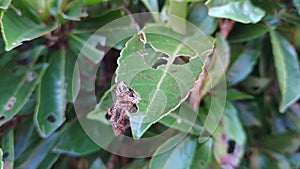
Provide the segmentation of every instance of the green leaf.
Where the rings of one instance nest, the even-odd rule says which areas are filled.
[[[39,165],[37,168],[38,169],[40,169],[51,168],[58,159],[60,155],[61,154],[53,153],[49,153],[45,158]]]
[[[34,115],[34,120],[37,128],[39,132],[42,137],[47,137],[52,134],[55,130],[61,126],[65,120],[65,114],[64,114],[66,102],[65,93],[65,51],[66,50],[62,49],[52,55],[50,64],[48,68],[43,77],[38,89],[38,97],[36,111]]]
[[[198,145],[197,149],[193,158],[193,162],[191,168],[192,169],[202,169],[207,167],[210,163],[212,159],[212,154],[213,154],[212,150],[213,146],[213,139],[210,138],[205,142],[201,144],[198,144]]]
[[[77,93],[78,88],[77,83],[73,83],[73,80],[75,80],[79,78],[80,77],[76,77],[78,72],[75,71],[77,71],[75,65],[77,59],[78,53],[76,52],[78,50],[74,50],[68,49],[66,50],[66,54],[65,71],[66,91],[66,98],[68,102],[73,102],[75,97],[75,94],[73,93]],[[74,88],[74,92],[73,90]]]
[[[84,5],[91,5],[99,3],[109,1],[107,0],[84,0]]]
[[[201,131],[202,127],[202,125],[199,119],[197,119],[197,113],[190,107],[188,103],[184,102],[183,102],[180,107],[173,112],[166,116],[162,118],[159,122],[169,127],[171,127],[181,131],[189,133],[195,135],[199,135]]]
[[[170,150],[166,151],[174,142],[178,142],[178,139],[182,139],[183,138],[179,138],[183,136],[179,135],[180,137],[176,136],[171,138],[156,150],[150,162],[150,164],[149,168],[152,169],[158,169],[156,168],[165,169],[171,169],[169,168],[176,169],[184,169],[191,168],[192,164],[192,160],[194,155],[196,151],[197,144],[197,140],[196,139],[192,139],[189,137],[187,137],[183,140],[175,147]]]
[[[249,127],[261,126],[262,124],[260,120],[260,114],[259,112],[263,111],[255,101],[240,101],[242,102],[238,102],[234,105],[236,105],[239,111],[239,114],[242,122],[244,126]]]
[[[171,0],[170,2],[169,0],[169,23],[174,31],[180,33],[185,33],[186,31],[186,24],[180,24],[178,21],[178,17],[184,19],[186,19],[187,13],[187,2],[182,1],[184,2],[175,1]]]
[[[274,169],[280,169],[284,168],[287,169],[291,169],[291,168],[286,157],[281,154],[270,152],[267,153],[257,152],[257,150],[256,150],[250,158],[250,168],[254,168],[267,169],[271,168]]]
[[[9,6],[12,0],[1,0],[0,3],[0,9],[7,9]]]
[[[271,79],[262,77],[258,77],[250,76],[248,77],[241,83],[244,88],[250,93],[257,94],[262,93],[270,83],[271,81]]]
[[[57,23],[55,22],[49,24],[37,23],[28,18],[24,16],[18,15],[13,9],[9,9],[1,12],[1,29],[2,35],[6,45],[5,44],[5,49],[8,51],[22,44],[22,42],[31,40],[37,38],[46,34],[52,31],[57,28]]]
[[[47,67],[47,64],[39,64],[33,65],[36,61],[42,52],[45,48],[42,46],[38,46],[34,49],[26,52],[22,54],[13,61],[15,63],[10,63],[0,71],[0,75],[1,79],[0,88],[1,94],[2,96],[0,100],[1,109],[0,110],[0,115],[4,118],[0,121],[0,125],[2,125],[14,117],[21,109],[25,105],[36,86],[40,82],[43,75]],[[19,67],[19,72],[7,71],[8,70],[14,70],[8,66],[15,67],[17,63],[17,58],[21,60],[23,59],[31,61],[28,66],[24,67]]]
[[[81,35],[70,34],[69,36],[71,40],[72,45],[78,49],[81,53],[81,55],[82,55],[88,58],[92,61],[96,63],[97,63],[102,60],[102,59],[104,56],[104,52],[96,48],[99,43],[102,47],[103,46],[105,45],[106,37],[94,35],[92,36],[88,34],[79,34]]]
[[[260,139],[260,144],[264,147],[270,150],[280,153],[292,153],[296,151],[299,148],[300,144],[300,136],[294,133],[288,132],[284,132],[286,133],[280,133],[272,135],[264,136],[261,141]]]
[[[222,18],[226,18],[234,20],[238,22],[245,23],[256,23],[260,21],[264,16],[265,15],[265,11],[253,5],[250,0],[241,0],[237,1],[233,0],[225,1],[221,1],[213,2],[217,0],[211,0],[207,2],[206,3],[209,8],[209,10],[208,14],[213,17]]]
[[[210,43],[212,42],[203,35],[196,35],[188,37],[178,34],[163,26],[155,25],[148,26],[143,29],[143,35],[141,34],[136,35],[126,43],[126,47],[121,51],[121,56],[118,60],[118,67],[116,71],[116,81],[123,81],[141,95],[141,100],[138,104],[139,109],[137,113],[130,114],[130,123],[134,139],[135,138],[140,138],[143,134],[151,125],[170,113],[171,111],[176,109],[187,96],[190,91],[194,86],[196,80],[202,71],[204,57],[199,53],[210,51]],[[149,46],[143,44],[149,44],[155,50],[167,54],[168,56],[166,65],[161,65],[154,69],[148,65],[144,60],[143,57],[153,56],[153,50],[149,50]],[[189,60],[189,62],[181,65],[177,65],[173,64],[176,57],[182,55],[195,58]],[[206,43],[202,44],[196,43],[196,39],[206,41]],[[160,34],[164,31],[164,35]],[[197,44],[199,48],[195,48]],[[182,39],[185,43],[179,40]]]
[[[98,159],[94,160],[89,168],[90,169],[106,169],[106,166],[105,165],[100,158],[96,158]]]
[[[74,122],[67,128],[65,132],[61,137],[59,141],[55,146],[53,150],[54,152],[62,154],[67,154],[75,156],[81,156],[89,154],[97,151],[100,150],[100,147],[92,141],[82,128],[78,120],[77,122]]]
[[[269,31],[269,27],[263,24],[246,24],[235,23],[234,27],[230,32],[230,33],[228,37],[228,41],[233,42],[231,43],[236,43],[248,41],[259,37],[264,35],[265,33]]]
[[[199,28],[200,30],[206,34],[212,34],[216,29],[218,24],[217,19],[212,17],[208,16],[208,11],[207,7],[203,4],[199,3],[195,3],[190,10],[187,19],[189,21]]]
[[[242,157],[244,152],[244,148],[246,141],[246,135],[241,123],[238,117],[237,111],[234,106],[230,103],[226,102],[223,119],[217,129],[213,134],[214,142],[214,155],[218,163],[221,167],[225,167],[225,166],[234,168],[237,167]]]
[[[232,88],[231,88],[227,90],[227,98],[231,101],[243,100],[248,99],[254,99],[254,97],[253,96],[248,94]]]
[[[14,131],[15,135],[14,133],[15,155],[15,160],[18,160],[19,157],[23,155],[24,151],[29,148],[32,143],[38,140],[40,140],[40,138],[32,122],[32,118],[26,118],[19,122]]]
[[[115,10],[110,10],[102,15],[97,17],[92,17],[82,21],[73,32],[77,34],[88,33],[92,33],[97,32],[94,35],[105,37],[106,43],[101,45],[107,45],[105,46],[113,47],[119,50],[121,50],[128,39],[138,32],[136,25],[134,21],[131,16],[125,16],[129,13],[123,9],[119,9]]]
[[[23,152],[21,156],[17,159],[15,163],[16,169],[21,169],[28,168],[32,169],[36,168],[41,164],[42,164],[44,160],[48,157],[49,157],[48,154],[52,152],[51,151],[54,146],[60,137],[63,131],[58,132],[60,133],[54,133],[46,139],[44,140],[40,140],[40,139],[35,141],[27,148],[25,152]]]
[[[300,95],[300,77],[299,62],[297,54],[293,46],[284,38],[278,33],[274,31],[271,31],[271,39],[274,58],[275,62],[276,70],[280,87],[281,95],[282,99],[280,105],[280,112],[284,112],[293,104],[299,99]]]
[[[105,124],[110,125],[111,123],[106,117],[108,110],[111,106],[113,103],[112,93],[111,93],[115,86],[112,86],[111,88],[104,93],[99,102],[96,106],[95,109],[88,113],[87,118],[90,119],[99,121]]]
[[[300,0],[293,0],[293,4],[297,10],[299,15],[300,15]]]
[[[245,47],[244,51],[242,51],[242,52],[230,67],[227,73],[227,77],[226,79],[230,85],[232,85],[236,84],[241,81],[245,79],[252,71],[260,54],[261,41],[259,40],[249,41],[248,43]]]
[[[3,154],[2,148],[0,148],[0,169],[3,169],[3,164],[4,166],[3,162],[3,158],[2,160]]]
[[[22,2],[17,2],[16,6],[22,10],[28,10],[32,12],[34,12],[44,21],[45,21],[49,18],[51,14],[50,9],[51,8],[50,4],[50,0],[36,1],[26,0],[22,0]]]
[[[14,133],[12,129],[9,129],[9,131],[6,131],[1,137],[1,146],[3,153],[3,160],[5,168],[13,168],[14,164]]]
[[[72,1],[58,1],[58,7],[59,11],[58,12],[58,16],[63,18],[61,21],[62,23],[67,22],[63,19],[70,20],[79,21],[81,16],[83,15],[82,13],[82,9],[84,1],[85,0],[74,0]],[[64,3],[64,2],[68,2],[69,3]]]
[[[79,22],[76,28],[73,32],[77,34],[78,33],[93,33],[97,31],[102,27],[110,22],[127,15],[127,13],[124,9],[120,8],[121,9],[115,9],[109,10],[103,13],[102,15],[94,17],[89,17]],[[127,23],[124,22],[124,26],[126,25],[130,27],[132,28],[132,25],[130,26],[130,20],[128,20],[129,22]],[[123,27],[120,29],[124,29],[127,27]]]

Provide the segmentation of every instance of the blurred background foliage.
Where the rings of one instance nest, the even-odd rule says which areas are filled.
[[[130,169],[139,168],[192,168],[237,168],[244,169],[248,168],[259,169],[275,168],[293,169],[300,168],[300,107],[299,103],[300,87],[299,55],[300,51],[300,1],[274,0],[185,0],[178,1],[168,0],[119,0],[115,1],[93,0],[0,0],[1,22],[0,57],[0,123],[2,167],[26,169],[44,168],[75,168],[79,169],[90,168],[126,168]],[[213,59],[208,67],[212,72],[210,79],[204,80],[201,90],[201,101],[196,122],[191,130],[186,130],[184,125],[189,122],[187,116],[194,111],[186,101],[182,106],[186,111],[186,117],[178,117],[175,111],[146,131],[145,135],[155,134],[174,123],[179,118],[187,120],[176,127],[177,130],[188,132],[189,136],[173,149],[161,155],[143,159],[135,159],[118,156],[103,150],[92,141],[83,130],[77,119],[73,104],[72,89],[72,81],[74,66],[78,55],[86,40],[102,26],[125,15],[147,11],[154,12],[161,12],[160,16],[153,16],[156,23],[163,19],[173,30],[177,29],[169,16],[174,15],[188,20],[217,41],[217,48],[227,72],[220,73],[220,68]],[[210,98],[214,93],[214,88],[222,77],[226,77],[227,89],[227,100],[221,123],[211,138],[203,143],[198,140],[199,134],[210,105]],[[105,101],[101,108],[94,108],[105,112],[111,106],[111,100],[105,100],[105,91],[109,89],[112,78],[117,67],[117,59],[124,46],[124,42],[113,47],[107,42],[103,47],[112,47],[104,57],[95,80],[96,94],[99,100]],[[118,29],[117,33],[132,31],[132,25],[129,23]],[[101,51],[92,49],[90,55],[99,55]],[[175,138],[171,138],[162,147],[167,145]],[[91,118],[100,118],[95,116],[91,113]]]

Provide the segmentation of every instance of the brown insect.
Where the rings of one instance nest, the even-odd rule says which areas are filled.
[[[136,93],[133,89],[129,87],[122,81],[120,81],[117,85],[115,92],[116,92],[116,100],[108,111],[108,115],[112,116],[111,117],[110,119],[115,135],[118,135],[123,133],[130,127],[130,123],[129,118],[126,113],[133,113],[137,112],[138,109],[136,104],[140,101],[140,97],[138,93]]]

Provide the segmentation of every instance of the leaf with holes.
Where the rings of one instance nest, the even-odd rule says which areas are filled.
[[[293,104],[299,99],[300,95],[300,73],[298,56],[296,51],[292,45],[284,38],[278,33],[274,31],[271,31],[271,39],[274,58],[276,70],[280,87],[281,95],[282,99],[280,105],[280,112],[284,112]]]
[[[1,120],[0,121],[0,125],[2,125],[14,117],[21,109],[25,105],[36,86],[41,80],[41,78],[47,67],[47,64],[39,64],[33,65],[41,54],[41,52],[45,49],[44,46],[39,46],[34,49],[21,54],[17,53],[19,55],[13,56],[17,59],[8,63],[0,72],[0,89],[1,93],[0,104],[1,108],[0,109]],[[14,71],[9,67],[13,65],[19,67],[19,71]],[[21,62],[29,62],[29,64],[25,66],[18,65],[18,59],[20,63]]]
[[[39,132],[42,137],[47,137],[53,133],[56,129],[62,125],[65,120],[65,116],[64,112],[66,103],[65,92],[65,52],[63,48],[61,50],[52,55],[50,64],[42,79],[41,83],[39,84],[38,91],[38,97],[36,111],[34,115],[34,120],[37,128]]]
[[[132,132],[134,138],[140,138],[143,134],[151,125],[170,113],[180,105],[182,101],[186,99],[191,89],[193,89],[195,83],[203,69],[204,61],[212,49],[211,39],[207,38],[204,34],[190,34],[188,37],[174,32],[170,29],[166,27],[158,25],[149,25],[144,28],[140,34],[136,35],[127,42],[125,48],[121,51],[121,56],[118,60],[118,67],[116,71],[116,81],[123,81],[137,92],[140,96],[141,100],[137,105],[139,109],[137,113],[130,114],[130,124]],[[156,68],[151,67],[146,63],[144,58],[151,57],[155,51],[166,55],[158,58]],[[179,64],[174,64],[179,55],[189,57],[189,61],[187,63]],[[197,43],[202,40],[205,43]],[[165,62],[165,64],[160,64]]]
[[[244,148],[246,141],[246,137],[245,132],[240,121],[238,117],[237,111],[233,105],[229,102],[227,102],[225,106],[224,115],[222,121],[213,135],[214,141],[213,148],[214,146],[214,155],[218,163],[223,167],[228,166],[226,167],[236,168],[239,164],[244,152]]]

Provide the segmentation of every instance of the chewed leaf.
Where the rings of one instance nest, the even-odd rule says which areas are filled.
[[[118,61],[118,65],[116,81],[123,81],[137,92],[140,96],[141,100],[137,105],[139,109],[138,112],[129,114],[132,133],[134,138],[140,138],[150,126],[177,108],[187,97],[191,89],[193,89],[195,82],[202,71],[205,59],[212,47],[211,39],[206,37],[204,34],[194,34],[182,35],[172,31],[171,29],[158,25],[151,25],[145,27],[140,34],[136,35],[127,42],[126,47],[122,50],[121,55]],[[163,58],[167,63],[158,65],[156,69],[153,68],[147,63],[145,58],[149,57],[153,57],[155,53],[162,53],[168,56]],[[180,65],[173,62],[179,57],[177,56],[185,56],[190,57],[189,62]],[[199,44],[199,40],[204,42]]]

